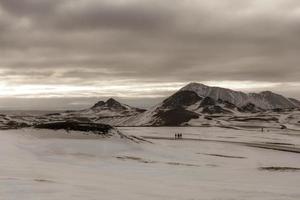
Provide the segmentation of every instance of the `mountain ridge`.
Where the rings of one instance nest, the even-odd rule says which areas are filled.
[[[161,102],[142,113],[125,118],[120,117],[111,119],[106,118],[105,121],[100,120],[100,122],[111,123],[120,126],[171,126],[192,125],[194,120],[201,125],[212,123],[217,126],[226,124],[231,118],[241,120],[240,117],[244,116],[265,115],[276,115],[276,113],[285,109],[289,109],[293,106],[273,106],[283,102],[287,102],[286,98],[270,91],[266,91],[259,93],[253,93],[250,95],[242,92],[238,92],[230,89],[215,87],[210,87],[203,84],[195,83],[190,83],[179,90]],[[255,102],[248,100],[249,97],[259,99]],[[221,121],[216,119],[212,119],[216,116],[220,116]],[[272,105],[265,106],[265,104],[272,102]],[[269,120],[263,117],[261,121]],[[288,99],[288,103],[292,100]],[[256,118],[260,119],[261,117]]]
[[[197,93],[201,97],[206,97],[208,96],[216,100],[221,99],[229,102],[234,104],[239,107],[241,107],[251,103],[260,108],[267,110],[281,108],[296,108],[300,106],[300,103],[297,103],[297,100],[290,100],[290,98],[285,97],[279,94],[274,93],[270,91],[264,91],[257,93],[247,93],[230,89],[219,87],[211,87],[200,83],[192,82],[183,87],[178,91],[193,91]]]

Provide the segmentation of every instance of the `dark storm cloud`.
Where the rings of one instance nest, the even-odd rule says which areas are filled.
[[[0,0],[0,72],[7,84],[45,84],[96,85],[99,81],[124,80],[131,80],[133,84],[157,82],[222,81],[244,81],[282,83],[299,83],[300,71],[300,39],[300,2],[296,0],[282,0],[266,1],[250,0],[244,1],[236,0],[212,1],[200,0],[117,0],[113,1],[83,0]],[[299,92],[291,87],[289,95],[299,97]]]
[[[53,9],[60,3],[64,1],[62,0],[25,0],[19,1],[21,0],[1,0],[1,4],[4,9],[13,14],[19,16],[27,16],[38,15],[43,16],[46,14],[50,14]]]
[[[70,2],[63,5],[63,6],[56,10],[56,17],[54,20],[55,25],[62,29],[66,30],[75,29],[79,30],[86,29],[101,29],[105,28],[118,29],[126,29],[133,30],[138,29],[147,30],[163,28],[165,26],[173,22],[172,18],[174,18],[173,13],[169,12],[173,9],[162,4],[157,5],[149,3],[140,3],[136,2],[132,3],[129,2],[125,4],[114,4],[104,1],[94,1],[90,4],[87,4],[82,1],[78,3],[74,2]]]

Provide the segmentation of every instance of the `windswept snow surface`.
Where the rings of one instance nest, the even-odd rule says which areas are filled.
[[[190,200],[239,200],[243,199],[256,200],[272,200],[276,199],[293,200],[300,200],[300,171],[270,171],[258,169],[262,167],[287,167],[300,168],[300,154],[261,149],[226,143],[206,142],[175,140],[152,140],[153,144],[147,142],[138,144],[118,137],[106,138],[94,135],[85,135],[79,132],[72,132],[45,130],[22,129],[18,130],[0,131],[0,200],[59,200],[63,199],[82,200],[114,199],[131,200],[151,200],[155,199]],[[300,142],[299,133],[274,131],[260,133],[256,131],[246,131],[216,128],[178,127],[161,127],[155,128],[145,127],[135,128],[128,127],[119,129],[125,134],[139,136],[168,136],[172,137],[174,133],[183,133],[183,137],[198,138],[204,138],[253,142],[260,141],[268,142],[289,143],[294,146],[299,146]]]

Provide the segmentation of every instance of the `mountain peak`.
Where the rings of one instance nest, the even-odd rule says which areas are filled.
[[[124,106],[119,102],[112,98],[110,98],[105,102],[107,103],[105,103],[107,107],[115,108],[120,109],[124,109]]]
[[[203,98],[210,97],[216,101],[220,99],[226,101],[239,107],[245,106],[249,103],[251,103],[258,107],[263,109],[286,108],[292,108],[299,107],[297,102],[289,99],[281,95],[274,93],[270,91],[265,91],[258,93],[246,93],[225,88],[217,87],[213,87],[207,86],[200,83],[192,82],[187,85],[183,87],[180,91],[192,91],[196,93]]]
[[[198,88],[206,88],[210,87],[201,83],[193,82],[191,82],[189,83],[180,90],[186,90]]]
[[[106,112],[103,114],[108,115],[109,113],[111,117],[112,114],[116,115],[116,113],[119,115],[126,115],[131,114],[144,112],[146,110],[129,106],[125,104],[123,104],[119,102],[113,98],[110,98],[105,101],[100,101],[95,104],[91,109],[97,112],[97,113],[102,112]]]
[[[179,91],[177,92],[168,98],[163,101],[163,105],[164,107],[173,108],[177,108],[183,106],[189,106],[196,103],[197,102],[202,99],[202,98],[198,96],[195,92],[191,91]]]
[[[106,102],[107,104],[116,103],[120,103],[118,101],[113,98],[109,98]]]
[[[262,94],[267,95],[276,94],[271,91],[263,91],[259,93]]]
[[[96,103],[92,108],[100,107],[104,105],[106,103],[104,101],[100,101]]]
[[[106,102],[102,101],[97,102],[92,108],[93,109],[98,108],[102,108],[117,109],[126,109],[126,107],[124,106],[119,102],[112,98],[109,98]]]

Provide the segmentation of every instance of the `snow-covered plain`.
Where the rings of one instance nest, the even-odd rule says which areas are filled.
[[[135,143],[131,141],[115,137],[109,138],[72,132],[25,129],[18,130],[0,131],[0,200],[59,200],[63,199],[82,200],[114,199],[133,200],[149,199],[196,200],[240,200],[244,199],[259,200],[300,200],[300,171],[275,171],[261,170],[260,167],[287,167],[300,168],[300,154],[255,148],[236,144],[214,142],[174,140],[150,140],[154,143]],[[183,133],[183,137],[234,141],[290,143],[296,147],[300,145],[300,135],[296,132],[283,132],[271,130],[263,132],[235,130],[218,128],[178,127],[164,127],[156,128],[145,127],[135,128],[128,127],[119,129],[126,134],[140,136],[168,136],[173,137],[173,133]]]

